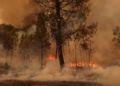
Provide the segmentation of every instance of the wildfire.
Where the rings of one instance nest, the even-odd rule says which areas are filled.
[[[93,62],[88,63],[90,64],[83,62],[71,63],[66,66],[77,68],[75,67],[86,67],[97,68],[97,64],[92,61]]]
[[[67,64],[67,66],[76,68],[77,67],[84,67],[97,68],[98,67],[96,63],[92,61],[90,63],[86,62],[80,62]],[[51,60],[51,61],[55,60],[55,58],[52,54],[50,55],[49,56],[46,60]]]
[[[55,58],[52,54],[45,60],[55,60]]]
[[[89,66],[93,68],[97,68],[98,67],[96,63],[92,61],[92,62],[89,63]]]

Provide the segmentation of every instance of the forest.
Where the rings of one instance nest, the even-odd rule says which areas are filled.
[[[105,83],[106,79],[111,74],[107,73],[111,70],[116,69],[116,73],[119,69],[120,64],[119,59],[119,54],[115,55],[116,53],[113,52],[119,52],[120,44],[120,30],[119,26],[116,25],[116,27],[112,28],[112,37],[109,42],[110,42],[111,46],[109,48],[113,50],[107,50],[105,45],[103,48],[104,51],[101,55],[97,52],[103,52],[99,50],[102,48],[101,45],[106,43],[100,42],[102,43],[99,42],[105,38],[107,38],[105,40],[109,39],[106,37],[101,38],[102,36],[97,39],[95,39],[99,34],[100,28],[98,20],[96,18],[96,21],[88,23],[87,24],[90,12],[91,13],[92,9],[92,5],[91,0],[30,0],[30,4],[34,5],[35,7],[39,8],[35,14],[36,20],[34,17],[31,22],[26,23],[20,27],[14,26],[13,24],[3,23],[0,24],[0,47],[2,50],[1,58],[4,58],[4,63],[0,63],[0,77],[3,77],[6,81],[6,79],[11,80],[10,76],[12,79],[16,79],[16,77],[21,80],[21,76],[26,77],[25,80],[38,80],[38,76],[43,78],[39,78],[40,81],[44,80],[49,81],[48,77],[52,77],[52,80],[56,79],[56,80],[60,81],[64,80],[71,81],[71,79],[74,81],[84,81],[90,82],[94,81],[100,83],[102,82]],[[103,62],[103,60],[101,60],[102,56],[107,56],[105,57]],[[98,40],[98,45],[95,44],[96,40]],[[112,77],[116,78],[115,72]],[[96,55],[97,60],[93,60]],[[106,30],[101,29],[103,30],[103,35]],[[110,76],[110,80],[107,82],[110,82],[112,78]],[[110,61],[114,59],[113,63]],[[98,86],[103,86],[100,84],[98,84]],[[107,58],[109,55],[111,58]],[[120,83],[116,81],[115,85],[117,82],[118,84]],[[105,64],[106,62],[107,66],[103,64]],[[106,32],[106,34],[108,33],[110,32]],[[91,86],[93,85],[88,85]]]
[[[31,24],[28,24],[24,26],[21,28],[17,28],[10,24],[2,24],[0,25],[1,43],[3,45],[6,55],[6,61],[7,63],[8,54],[11,59],[12,60],[14,53],[15,50],[18,49],[19,53],[21,59],[25,60],[29,60],[29,61],[36,56],[38,56],[41,66],[44,64],[43,59],[47,56],[48,52],[51,48],[51,46],[54,42],[55,52],[55,58],[59,58],[61,68],[64,67],[64,54],[63,56],[64,49],[68,48],[67,50],[69,54],[70,52],[70,43],[73,42],[74,42],[74,48],[75,48],[74,52],[77,53],[77,51],[81,52],[87,52],[88,56],[87,61],[89,65],[90,59],[90,57],[93,50],[92,46],[93,42],[91,39],[95,34],[97,30],[97,24],[96,22],[89,25],[87,25],[85,24],[87,15],[90,11],[90,4],[87,2],[90,0],[76,1],[71,0],[70,2],[66,0],[61,1],[50,1],[48,0],[44,1],[36,0],[32,0],[41,7],[41,11],[36,15],[38,19]],[[35,30],[32,34],[28,34],[30,28],[34,28]],[[77,62],[77,60],[76,53],[74,57]],[[22,32],[23,33],[21,36],[18,34]],[[79,50],[76,49],[76,47],[79,47]],[[83,59],[82,56],[81,59]]]

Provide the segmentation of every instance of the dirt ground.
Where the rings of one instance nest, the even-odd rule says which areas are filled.
[[[8,80],[6,81],[2,81],[0,82],[0,86],[104,86],[101,84],[96,83],[84,82],[77,82],[63,81],[22,81],[12,80]]]

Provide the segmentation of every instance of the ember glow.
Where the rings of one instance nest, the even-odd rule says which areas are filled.
[[[69,67],[74,67],[72,68],[80,67],[87,68],[85,67],[96,68],[98,67],[96,63],[93,61],[89,62],[90,63],[86,62],[80,62],[74,63],[76,62],[72,62],[66,65]],[[55,58],[51,53],[46,60],[49,61],[54,61],[55,59]]]
[[[52,54],[50,55],[49,56],[46,60],[55,60],[55,58]]]
[[[93,62],[87,63],[88,62],[83,62],[71,63],[66,66],[77,68],[75,67],[81,67],[86,68],[84,67],[97,68],[98,67],[96,63],[92,61]]]

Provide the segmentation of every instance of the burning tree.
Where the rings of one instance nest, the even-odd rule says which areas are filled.
[[[53,34],[56,41],[57,51],[58,55],[61,68],[63,68],[65,63],[64,64],[63,49],[63,45],[66,41],[67,40],[72,37],[72,36],[76,34],[76,36],[83,39],[82,47],[86,48],[88,46],[87,42],[85,42],[84,36],[89,36],[89,37],[93,35],[96,31],[96,27],[97,25],[98,24],[94,23],[90,25],[89,26],[85,25],[85,19],[88,14],[89,14],[90,10],[90,5],[89,0],[32,0],[40,6],[40,7],[41,12],[43,12],[48,16],[48,20],[46,21],[49,21],[50,27],[53,27],[51,28],[50,28]],[[69,26],[72,24],[76,24],[75,21],[78,22],[75,28],[74,29]],[[76,19],[79,19],[79,21],[76,21]],[[82,17],[83,15],[84,17],[84,18]],[[82,33],[82,37],[81,35]]]

